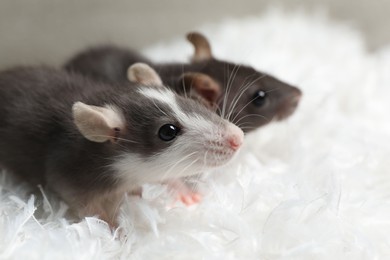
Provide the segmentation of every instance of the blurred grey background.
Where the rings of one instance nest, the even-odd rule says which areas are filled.
[[[310,12],[321,7],[325,9],[333,20],[349,24],[363,32],[369,50],[374,50],[390,43],[390,0],[243,0],[239,1],[219,0],[199,0],[195,1],[179,0],[146,0],[140,1],[122,0],[0,0],[0,69],[18,64],[31,64],[44,63],[54,65],[58,65],[62,63],[76,51],[88,46],[99,43],[116,43],[141,48],[160,40],[168,39],[173,36],[182,35],[206,23],[214,23],[229,18],[237,18],[262,14],[270,6],[278,6],[288,10],[303,8]]]

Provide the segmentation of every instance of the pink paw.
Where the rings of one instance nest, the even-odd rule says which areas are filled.
[[[201,194],[197,192],[190,188],[187,184],[182,181],[178,179],[173,180],[167,181],[168,186],[171,191],[173,191],[176,196],[176,201],[180,201],[186,205],[186,206],[190,206],[196,204],[200,202],[202,198]]]
[[[201,194],[194,192],[188,191],[190,192],[184,193],[179,193],[177,196],[177,200],[179,200],[185,204],[186,206],[190,206],[196,204],[200,202],[202,197],[201,198]]]

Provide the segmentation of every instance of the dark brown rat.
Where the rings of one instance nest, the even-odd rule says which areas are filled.
[[[250,67],[219,60],[214,58],[208,40],[202,35],[198,33],[191,33],[186,36],[196,49],[191,63],[168,63],[156,64],[132,50],[113,46],[107,46],[92,48],[80,53],[66,63],[65,69],[83,74],[102,81],[111,82],[124,82],[129,79],[127,69],[130,65],[136,62],[144,62],[155,68],[165,84],[172,87],[181,95],[194,92],[201,96],[212,106],[217,106],[217,113],[222,116],[228,118],[239,126],[246,132],[253,130],[268,123],[273,120],[280,120],[289,116],[295,111],[301,96],[301,91],[297,88],[286,83],[268,74],[257,71]]]
[[[234,156],[242,143],[243,133],[237,126],[223,119],[193,100],[179,96],[169,89],[161,85],[161,80],[151,68],[143,64],[136,64],[130,69],[137,78],[139,83],[114,86],[104,83],[99,83],[79,75],[44,67],[22,67],[0,72],[0,164],[10,172],[24,178],[34,184],[43,184],[55,191],[74,209],[82,216],[98,215],[115,227],[118,208],[124,193],[134,191],[147,182],[163,182],[197,174],[205,170],[225,164]]]

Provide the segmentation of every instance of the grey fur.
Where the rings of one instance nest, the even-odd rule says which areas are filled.
[[[0,73],[0,164],[9,171],[29,181],[33,184],[45,184],[57,192],[69,203],[77,208],[81,209],[94,201],[97,194],[102,195],[114,192],[119,188],[120,184],[115,176],[114,170],[110,167],[118,156],[128,153],[135,154],[145,161],[154,156],[161,153],[176,141],[164,142],[157,137],[158,129],[163,125],[168,123],[177,124],[185,130],[185,126],[180,126],[172,112],[166,104],[147,98],[138,92],[138,88],[156,88],[127,83],[116,87],[103,83],[98,83],[80,75],[44,67],[20,67]],[[120,129],[119,139],[115,142],[96,143],[88,140],[81,135],[73,121],[72,114],[72,106],[77,100],[89,105],[102,106],[108,104],[116,106],[123,114],[126,124],[125,129]],[[220,118],[195,101],[177,96],[179,106],[188,113],[195,113],[201,115],[207,120],[219,122]],[[108,213],[105,220],[113,222],[114,213]],[[94,208],[86,213],[100,214],[100,210]],[[156,176],[156,182],[162,177]]]
[[[208,60],[198,61],[190,63],[168,63],[156,64],[150,61],[133,50],[108,45],[105,46],[88,49],[77,54],[65,64],[64,68],[69,71],[77,72],[95,79],[110,83],[127,82],[126,70],[132,64],[136,62],[142,62],[146,63],[155,69],[165,84],[172,87],[175,91],[181,95],[185,95],[189,91],[191,86],[186,86],[181,79],[181,75],[186,72],[198,72],[206,74],[212,77],[222,87],[222,94],[217,104],[218,108],[217,113],[226,117],[232,109],[230,118],[233,122],[242,127],[245,132],[251,131],[268,123],[274,119],[281,120],[291,115],[297,106],[302,92],[297,88],[279,80],[272,76],[255,70],[251,67],[219,60],[212,58]],[[257,107],[251,102],[254,95],[259,89],[267,93],[266,103],[261,107]],[[239,97],[237,105],[233,106],[236,97]]]

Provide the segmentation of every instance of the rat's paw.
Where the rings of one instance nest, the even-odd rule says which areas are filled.
[[[202,198],[200,193],[194,192],[189,190],[189,192],[178,194],[177,199],[184,203],[185,205],[190,206],[198,203],[201,201],[201,197]]]
[[[186,184],[183,181],[179,180],[171,180],[167,182],[168,186],[169,189],[174,192],[177,201],[181,201],[183,203],[187,206],[190,206],[198,203],[201,201],[202,197],[200,193],[192,189]]]

